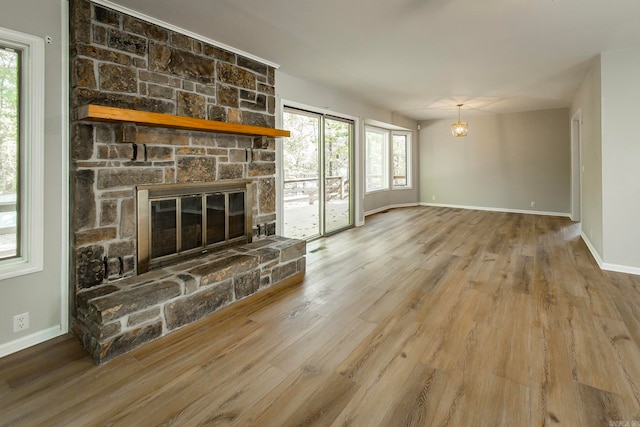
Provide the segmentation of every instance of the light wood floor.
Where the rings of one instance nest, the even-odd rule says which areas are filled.
[[[309,244],[307,276],[301,285],[263,293],[250,304],[224,310],[207,320],[97,368],[72,337],[62,337],[0,360],[0,426],[191,425],[443,426],[640,426],[640,277],[600,271],[578,235],[578,226],[565,218],[420,207],[394,210],[367,218],[367,225]]]

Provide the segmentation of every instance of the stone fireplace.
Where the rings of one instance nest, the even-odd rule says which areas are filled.
[[[127,15],[83,0],[70,0],[71,113],[71,302],[72,329],[97,362],[102,362],[181,327],[258,290],[305,274],[305,242],[275,236],[275,139],[271,137],[226,134],[148,126],[120,121],[114,124],[81,119],[79,111],[88,104],[270,128],[275,125],[275,84],[273,67]],[[150,242],[137,218],[141,210],[157,208],[156,241],[176,240],[176,258],[166,259],[171,242],[145,260],[139,259],[140,241]],[[179,189],[178,194],[159,198],[155,206],[139,200],[139,188],[157,195],[170,188]],[[246,209],[241,220],[234,216],[241,197],[220,190],[240,183],[246,189],[241,198]],[[202,229],[217,218],[225,223],[223,243],[213,230]],[[206,204],[232,206],[233,215],[220,217],[213,206],[208,217]],[[172,213],[176,222],[191,222],[180,231],[170,225]],[[237,235],[237,221],[244,221],[243,237]],[[200,205],[200,224],[193,214]],[[179,195],[192,197],[185,202],[177,200]]]

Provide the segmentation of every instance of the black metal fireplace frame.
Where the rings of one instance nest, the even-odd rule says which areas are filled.
[[[198,183],[143,185],[137,186],[137,273],[140,274],[153,269],[206,253],[211,250],[216,250],[236,244],[251,243],[253,234],[252,225],[253,205],[252,180],[235,180],[229,181]],[[151,259],[152,232],[151,202],[173,198],[177,199],[196,196],[221,195],[225,195],[225,240],[208,245],[204,238],[202,246]],[[229,227],[228,194],[242,192],[244,196],[244,235],[237,237],[229,237]],[[203,228],[206,229],[206,214],[203,214]],[[180,227],[176,225],[177,240],[179,240]]]

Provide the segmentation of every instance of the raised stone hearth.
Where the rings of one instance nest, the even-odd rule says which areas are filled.
[[[219,309],[253,294],[259,290],[305,273],[305,241],[274,236],[268,238],[115,282],[95,287],[77,294],[77,317],[74,323],[75,333],[82,337],[83,344],[97,363],[102,363],[200,319]]]

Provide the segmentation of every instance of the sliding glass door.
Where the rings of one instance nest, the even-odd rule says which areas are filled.
[[[318,197],[321,185],[320,176],[320,157],[319,144],[322,137],[321,132],[321,115],[299,111],[295,112],[285,109],[283,117],[283,127],[291,132],[291,136],[283,139],[283,173],[284,177],[283,200],[284,204],[283,215],[284,235],[288,237],[307,239],[320,235],[321,215],[321,208]]]
[[[339,231],[353,225],[352,175],[354,127],[353,121],[285,107],[283,119],[283,127],[291,131],[291,138],[283,138],[283,174],[284,178],[283,199],[284,204],[283,215],[283,234],[288,237],[309,239]]]

